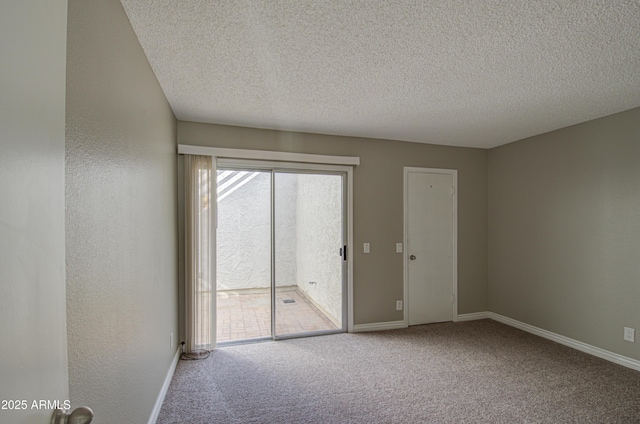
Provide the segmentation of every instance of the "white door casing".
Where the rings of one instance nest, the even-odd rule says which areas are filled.
[[[405,276],[405,322],[409,325],[414,325],[457,320],[457,203],[456,194],[457,170],[419,168],[405,168],[404,190],[405,194],[405,256],[404,260]]]

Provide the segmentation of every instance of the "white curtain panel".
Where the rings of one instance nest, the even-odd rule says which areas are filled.
[[[215,275],[214,262],[215,248],[213,244],[214,218],[216,202],[215,193],[216,179],[211,156],[184,155],[185,209],[185,253],[186,345],[186,351],[191,352],[203,349],[212,350],[215,346],[215,324],[214,320],[215,300]]]

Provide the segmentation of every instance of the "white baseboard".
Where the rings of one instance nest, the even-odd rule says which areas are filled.
[[[457,321],[461,322],[462,321],[470,321],[475,320],[488,319],[489,317],[489,313],[485,311],[486,312],[480,312],[464,314],[459,314],[457,318]]]
[[[516,320],[490,311],[457,315],[458,322],[485,319],[490,319],[547,339],[586,353],[635,370],[640,371],[640,361],[581,342]],[[354,325],[353,332],[361,332],[386,330],[406,328],[407,324],[403,321],[388,322]]]
[[[407,324],[403,321],[394,321],[390,322],[384,322],[376,323],[362,324],[354,325],[352,332],[360,332],[377,331],[397,329],[406,328]]]
[[[178,348],[170,366],[166,376],[162,387],[157,398],[153,409],[148,421],[148,424],[155,424],[157,420],[163,403],[179,360],[180,354],[180,348]]]
[[[640,371],[640,361],[617,354],[567,337],[521,322],[493,312],[487,312],[488,318],[550,340],[606,360],[635,370]]]

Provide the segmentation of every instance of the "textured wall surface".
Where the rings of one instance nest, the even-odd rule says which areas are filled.
[[[340,177],[287,173],[276,173],[274,179],[274,225],[276,256],[275,260],[276,286],[297,286],[337,322],[341,321],[342,289],[342,268],[338,250],[342,244],[342,189]],[[260,173],[244,184],[239,183],[237,188],[228,195],[221,195],[218,204],[217,257],[217,290],[230,290],[271,287],[271,173]],[[225,185],[226,178],[219,185]]]
[[[259,175],[223,199],[218,202],[218,219],[216,259],[217,263],[217,290],[229,290],[250,288],[269,287],[271,283],[271,202],[270,181],[271,177],[269,173],[260,173]]]
[[[298,284],[297,277],[297,252],[299,247],[296,235],[298,230],[296,201],[297,197],[298,178],[295,174],[281,173],[274,174],[274,199],[275,203],[274,208],[275,239],[276,255],[275,259],[276,273],[276,286],[294,286]]]
[[[403,241],[403,166],[458,169],[458,310],[460,314],[487,311],[487,150],[460,148],[394,141],[286,132],[178,121],[178,142],[183,144],[335,155],[360,156],[361,164],[354,170],[354,244],[351,249],[354,266],[354,323],[361,324],[403,320],[403,312],[395,310],[395,301],[403,298],[403,256],[395,252],[395,243]],[[362,254],[362,242],[371,242],[371,254]]]
[[[66,315],[65,310],[64,173],[65,119],[66,0],[41,0],[26,2],[0,2],[0,122],[0,341],[0,400],[27,400],[28,410],[0,409],[0,422],[19,424],[48,422],[52,410],[30,409],[34,400],[68,400]]]
[[[489,151],[489,310],[550,331],[632,358],[640,359],[639,343],[623,342],[623,326],[640,329],[640,156],[640,109],[635,109],[497,148]]]
[[[218,202],[217,257],[217,290],[229,290],[271,287],[271,173],[261,173]],[[296,239],[296,217],[295,213],[296,183],[295,176],[288,175],[284,179],[278,179],[276,183],[278,188],[275,193],[276,255],[276,286],[292,286],[296,284],[296,263],[295,259]]]
[[[297,217],[297,277],[298,287],[338,325],[342,325],[342,259],[338,253],[343,244],[342,223],[342,177],[333,175],[316,175],[302,174],[298,175],[296,211]]]
[[[70,396],[74,404],[86,404],[94,409],[97,423],[146,423],[178,346],[177,285],[177,207],[175,131],[176,121],[118,0],[91,1],[71,0],[69,4],[68,27],[66,176],[66,245]],[[173,331],[174,339],[170,345],[170,335]]]

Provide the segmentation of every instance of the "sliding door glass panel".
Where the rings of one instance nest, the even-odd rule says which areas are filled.
[[[271,286],[271,172],[223,169],[217,172],[217,242],[216,246],[217,268],[217,312],[216,316],[217,342],[237,341],[272,336]]]
[[[274,210],[275,282],[275,337],[298,334],[341,330],[343,326],[343,259],[340,252],[344,244],[343,205],[343,176],[299,173],[274,172]]]

